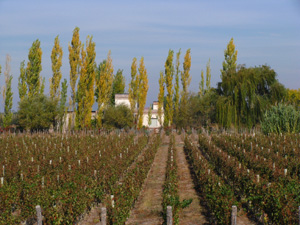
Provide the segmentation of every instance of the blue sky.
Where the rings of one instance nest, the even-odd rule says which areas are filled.
[[[220,71],[224,55],[224,49],[232,36],[238,51],[238,64],[246,64],[246,66],[256,66],[267,64],[277,72],[279,81],[289,88],[296,89],[300,88],[300,0],[223,0],[187,0],[183,1],[171,0],[134,1],[120,0],[104,1],[54,0],[50,1],[38,0],[0,0],[0,63],[2,67],[2,74],[0,78],[0,86],[4,85],[3,73],[5,69],[5,63],[6,53],[11,56],[11,69],[13,77],[14,104],[12,109],[17,110],[19,100],[17,86],[20,64],[22,60],[28,60],[28,51],[33,41],[39,38],[43,50],[42,63],[43,68],[41,75],[46,78],[46,87],[45,92],[49,93],[49,79],[52,75],[50,58],[55,36],[58,35],[64,52],[62,69],[63,77],[69,79],[68,44],[71,40],[73,30],[77,25],[80,29],[80,40],[85,43],[87,35],[92,35],[96,46],[96,62],[100,63],[106,56],[110,49],[115,70],[123,69],[127,85],[130,80],[130,68],[133,57],[144,57],[149,79],[149,86],[147,106],[153,101],[157,99],[159,72],[164,69],[164,65],[169,49],[173,49],[176,53],[181,47],[181,64],[186,50],[191,47],[192,64],[191,71],[192,81],[190,87],[191,91],[198,92],[201,70],[205,70],[205,66],[209,58],[211,59],[212,79],[212,86],[216,86],[220,79]],[[0,111],[3,111],[3,102],[1,97]]]

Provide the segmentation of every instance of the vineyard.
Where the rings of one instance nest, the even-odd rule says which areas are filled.
[[[156,134],[115,132],[109,134],[105,133],[41,134],[3,134],[0,138],[0,164],[1,168],[0,201],[0,224],[33,224],[36,220],[36,205],[42,206],[43,224],[77,224],[83,221],[84,216],[88,215],[92,208],[100,205],[107,208],[107,224],[139,224],[137,212],[162,218],[159,223],[168,223],[167,207],[172,206],[173,224],[187,224],[185,213],[192,209],[197,198],[199,198],[196,208],[200,215],[205,213],[205,219],[201,218],[197,224],[230,224],[233,204],[237,206],[239,224],[298,224],[299,220],[298,208],[300,204],[300,135],[272,136],[241,134],[209,134],[205,133],[188,135],[184,133],[180,136],[174,133],[169,136],[162,134]],[[182,192],[189,192],[187,186],[178,185],[182,179],[182,163],[189,164],[190,172],[193,176],[189,186],[197,192],[198,196],[182,197]],[[156,188],[157,196],[152,196],[152,200],[158,203],[154,211],[145,192],[153,193],[154,187],[150,179],[163,181]],[[179,161],[180,150],[188,161]],[[158,162],[165,170],[154,170]],[[138,209],[147,203],[147,209]],[[140,221],[145,220],[145,216],[141,216]]]

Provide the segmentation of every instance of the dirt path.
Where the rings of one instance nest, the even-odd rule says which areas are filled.
[[[169,138],[165,137],[162,144],[159,148],[156,154],[154,161],[150,170],[147,178],[144,184],[140,195],[133,209],[129,218],[126,223],[127,224],[136,225],[134,224],[154,225],[163,223],[163,219],[161,214],[162,210],[162,192],[164,180],[165,180],[166,164],[167,159]]]
[[[178,184],[180,201],[187,199],[193,199],[191,205],[184,209],[179,213],[179,223],[188,225],[195,224],[207,224],[206,219],[202,212],[203,210],[200,204],[199,196],[197,195],[191,175],[187,161],[183,149],[183,143],[180,136],[177,135],[176,137],[177,159],[176,157],[178,168],[178,180],[179,180]]]

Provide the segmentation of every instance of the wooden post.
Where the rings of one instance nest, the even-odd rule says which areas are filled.
[[[231,221],[231,225],[237,225],[237,208],[234,204],[232,207]]]
[[[299,213],[298,217],[299,215],[299,225],[300,225],[300,205],[298,209],[298,215]]]
[[[106,207],[102,207],[101,210],[101,225],[106,225],[106,218],[107,212]]]
[[[172,225],[173,224],[172,221],[173,223],[172,214],[172,206],[167,206],[167,225]]]
[[[37,225],[42,225],[42,216],[41,209],[40,205],[38,205],[36,206],[37,220]]]

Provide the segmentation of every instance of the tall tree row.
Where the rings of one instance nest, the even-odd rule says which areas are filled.
[[[138,90],[139,78],[137,72],[137,59],[135,58],[134,57],[132,62],[131,69],[131,81],[129,85],[129,99],[132,113],[134,113],[134,111],[136,107],[138,95]]]
[[[6,63],[4,75],[5,75],[5,87],[3,91],[3,97],[5,105],[4,106],[4,111],[3,126],[6,127],[10,125],[12,121],[12,113],[11,108],[12,110],[13,96],[11,84],[12,79],[11,70],[10,64],[11,58],[8,54],[6,57]]]
[[[59,99],[60,97],[60,92],[59,90],[60,82],[62,75],[61,70],[63,53],[62,48],[60,45],[58,36],[57,35],[54,41],[54,44],[51,55],[52,68],[52,72],[53,74],[51,79],[50,80],[50,96],[53,100],[55,98]]]
[[[92,107],[94,103],[94,94],[95,72],[96,65],[95,60],[96,55],[95,50],[95,44],[92,40],[92,37],[88,36],[86,42],[86,50],[82,44],[81,55],[80,75],[77,89],[76,98],[77,105],[76,116],[76,126],[80,128],[89,127],[91,126],[91,113]]]
[[[158,120],[160,125],[163,125],[162,121],[163,117],[163,113],[164,109],[163,111],[164,103],[164,86],[165,80],[164,76],[163,71],[160,72],[159,85],[158,102]]]
[[[173,58],[174,52],[171,50],[169,50],[168,56],[165,63],[165,82],[167,94],[166,97],[166,102],[164,116],[165,114],[164,121],[164,125],[167,126],[171,126],[173,121],[173,81],[174,71]]]
[[[180,72],[181,72],[179,66],[180,68],[180,59],[181,49],[179,49],[178,53],[176,55],[176,65],[175,67],[176,71],[175,76],[174,93],[174,121],[178,122],[179,110],[180,92],[179,82],[179,78]]]
[[[140,61],[139,70],[138,68],[139,74],[138,95],[138,106],[139,104],[138,113],[138,128],[142,128],[143,124],[143,115],[144,109],[146,102],[147,94],[149,86],[148,83],[147,71],[144,64],[144,58],[142,57]]]
[[[71,43],[68,48],[69,50],[69,55],[70,73],[70,77],[71,97],[70,102],[72,114],[70,124],[71,124],[71,128],[74,128],[75,124],[76,98],[76,87],[77,81],[80,71],[80,63],[81,65],[80,55],[81,49],[82,47],[79,35],[79,30],[81,30],[77,27],[73,30],[73,34]]]
[[[96,84],[98,91],[97,101],[98,105],[97,123],[100,128],[102,124],[103,113],[105,109],[109,104],[112,91],[113,77],[114,79],[113,71],[114,71],[112,62],[111,53],[109,50],[107,57],[107,59],[101,63],[98,67],[96,79]]]

